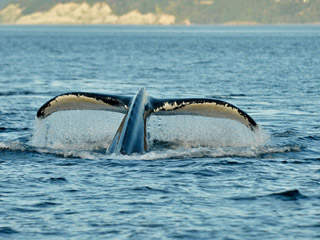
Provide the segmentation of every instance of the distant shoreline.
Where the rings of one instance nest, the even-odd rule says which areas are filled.
[[[253,26],[251,27],[260,26],[320,26],[320,23],[285,23],[267,24],[263,23],[251,24],[242,24],[244,23],[234,24],[225,23],[219,24],[189,24],[191,25],[179,24],[166,25],[156,24],[54,24],[56,23],[50,24],[16,24],[4,23],[0,23],[0,26],[27,26],[25,27],[32,26],[120,26],[137,27],[141,26],[148,27],[157,26],[170,28],[171,27],[176,27],[180,26],[183,27],[194,27],[201,26],[199,27],[212,26],[222,26],[226,27],[241,26]]]
[[[305,0],[298,5],[289,5],[293,8],[299,6],[294,15],[282,14],[273,14],[275,10],[279,10],[282,5],[280,1],[269,6],[269,12],[262,11],[263,9],[249,5],[245,8],[238,4],[239,12],[237,13],[231,12],[226,17],[223,13],[228,12],[228,5],[216,5],[216,1],[195,1],[191,4],[188,12],[180,13],[178,5],[173,8],[172,2],[167,5],[162,5],[163,9],[156,5],[155,9],[132,5],[131,8],[116,4],[109,5],[105,2],[99,1],[77,3],[71,0],[64,3],[60,2],[51,6],[47,6],[47,10],[35,8],[28,9],[28,6],[21,3],[11,3],[4,8],[0,9],[0,25],[81,25],[132,25],[145,26],[149,25],[174,26],[237,26],[286,25],[320,25],[320,18],[312,16],[318,16],[318,10],[313,12],[309,0]],[[118,11],[121,6],[122,11]]]

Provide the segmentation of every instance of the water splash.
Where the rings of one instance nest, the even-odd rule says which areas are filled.
[[[109,159],[132,159],[151,160],[156,159],[217,157],[234,156],[253,157],[270,151],[275,152],[282,151],[282,149],[275,149],[271,150],[264,146],[268,140],[268,135],[264,133],[261,127],[256,133],[240,123],[231,120],[210,118],[206,117],[185,115],[177,116],[151,116],[147,123],[148,135],[147,141],[149,149],[146,154],[135,154],[131,156],[127,156],[112,154],[107,155],[106,150],[110,144],[115,133],[123,117],[123,114],[110,112],[92,111],[66,111],[53,114],[47,118],[40,120],[36,119],[34,133],[29,143],[30,147],[41,153],[50,153],[66,157],[76,157],[88,159],[104,158]]]
[[[186,148],[203,147],[212,147],[216,148],[221,147],[232,147],[255,146],[264,145],[269,139],[268,135],[264,133],[261,127],[255,133],[245,126],[235,121],[227,119],[208,118],[208,117],[184,115],[175,115],[173,116],[152,116],[148,122],[149,129],[148,142],[150,147],[158,149],[157,145],[164,145],[165,147],[174,148],[182,147]]]
[[[141,154],[123,155],[107,153],[105,149],[97,151],[98,150],[79,150],[57,149],[46,147],[37,147],[17,141],[11,142],[0,142],[0,151],[5,150],[15,152],[33,152],[43,154],[52,154],[66,158],[95,159],[114,160],[112,159],[121,160],[148,160],[171,159],[183,159],[206,158],[240,157],[247,158],[259,158],[265,155],[272,157],[273,154],[296,152],[301,151],[301,147],[293,145],[294,146],[269,146],[265,145],[261,146],[241,147],[227,147],[213,148],[207,147],[185,148],[181,148],[171,149],[167,148],[157,149]]]
[[[298,146],[281,146],[277,147],[265,146],[260,146],[258,147],[241,147],[211,148],[203,147],[193,148],[185,149],[187,148],[169,149],[165,149],[147,152],[143,154],[124,155],[110,154],[103,157],[107,159],[132,160],[148,160],[171,159],[183,159],[206,158],[212,158],[235,157],[254,158],[261,157],[266,154],[273,154],[291,152],[296,152],[301,150]]]
[[[36,120],[34,133],[29,145],[36,147],[57,149],[72,150],[87,150],[104,149],[108,148],[119,125],[123,117],[123,114],[111,112],[93,111],[65,111],[55,113],[45,119],[36,119]]]

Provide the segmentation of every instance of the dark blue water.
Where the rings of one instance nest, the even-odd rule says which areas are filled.
[[[320,26],[202,27],[158,27],[90,26],[63,27],[51,26],[24,27],[18,26],[0,26],[0,239],[315,239],[320,238],[320,128]],[[213,97],[232,103],[247,112],[259,123],[261,131],[254,137],[249,130],[230,121],[182,116],[168,119],[150,118],[149,152],[141,155],[126,156],[106,154],[105,150],[119,120],[119,115],[89,111],[55,113],[43,122],[37,122],[35,116],[39,107],[52,97],[68,91],[84,91],[133,95],[143,85],[150,95],[157,97]]]

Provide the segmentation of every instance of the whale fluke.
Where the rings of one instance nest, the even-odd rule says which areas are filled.
[[[224,118],[234,120],[239,122],[250,128],[251,130],[256,131],[258,127],[257,123],[246,113],[237,107],[229,103],[219,100],[208,98],[184,98],[180,99],[153,99],[153,113],[161,115],[195,115],[207,117],[220,118]]]
[[[111,95],[78,92],[62,94],[51,99],[40,108],[37,113],[38,118],[45,118],[57,111],[78,110],[100,110],[124,113],[124,117],[107,151],[113,153],[131,154],[132,153],[141,153],[147,150],[147,143],[146,139],[147,133],[146,124],[147,120],[151,114],[160,115],[196,115],[205,117],[220,118],[224,118],[234,120],[246,126],[254,132],[258,130],[258,124],[246,113],[237,107],[227,102],[209,98],[191,98],[169,99],[157,99],[149,96],[144,88],[141,88],[134,97],[127,96]]]
[[[59,111],[74,110],[101,110],[125,113],[128,111],[130,103],[132,97],[121,96],[115,95],[110,95],[90,93],[82,92],[74,92],[70,93],[66,93],[55,97],[50,100],[46,103],[38,110],[37,115],[38,118],[44,118],[55,112]]]

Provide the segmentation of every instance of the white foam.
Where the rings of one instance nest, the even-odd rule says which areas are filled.
[[[212,148],[206,147],[190,148],[164,149],[150,151],[143,154],[122,155],[118,154],[107,154],[106,151],[102,151],[98,152],[90,150],[74,150],[45,148],[29,146],[18,141],[12,142],[0,142],[0,150],[19,151],[29,151],[48,154],[52,154],[68,158],[77,158],[95,160],[93,159],[110,160],[116,159],[119,160],[149,160],[172,159],[181,159],[204,158],[212,158],[235,157],[254,158],[259,157],[264,154],[271,154],[302,151],[299,146],[262,146],[240,147],[234,147]]]
[[[251,147],[235,147],[215,148],[211,148],[203,147],[184,149],[186,148],[170,149],[165,149],[147,152],[143,154],[124,155],[110,154],[103,157],[107,159],[132,160],[148,160],[171,159],[181,159],[204,158],[211,158],[234,157],[238,157],[253,158],[258,157],[264,154],[271,154],[300,151],[300,146],[253,146]]]
[[[25,145],[21,143],[18,141],[14,141],[10,142],[0,142],[0,150],[3,149],[15,151],[25,151],[26,149]]]

